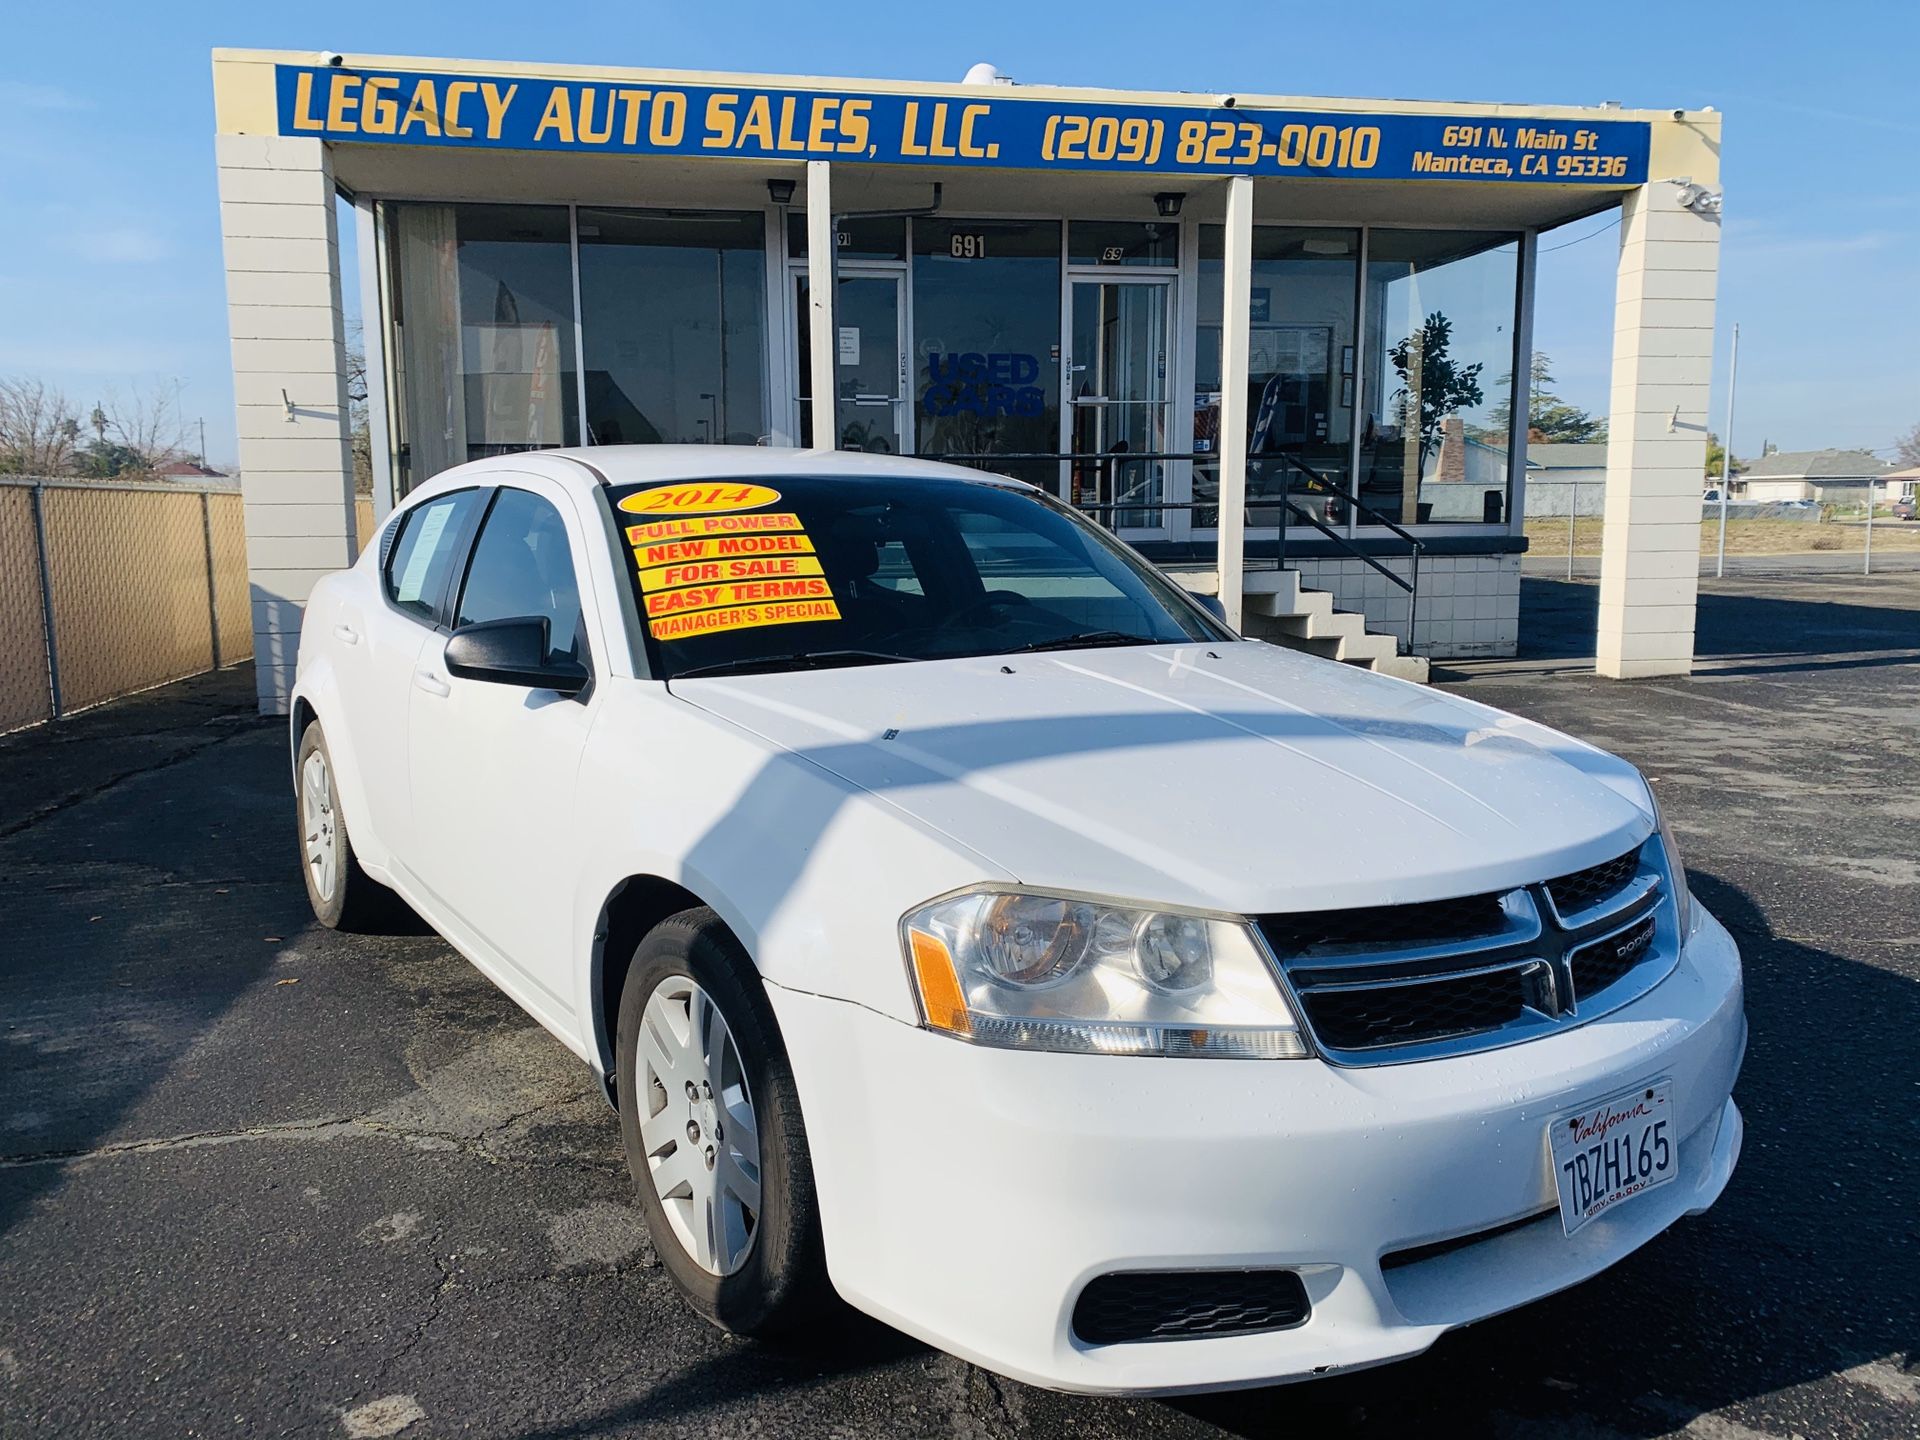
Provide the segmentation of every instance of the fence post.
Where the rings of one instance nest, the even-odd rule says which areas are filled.
[[[203,489],[200,494],[203,526],[203,547],[208,604],[211,670],[221,669],[221,654],[218,630],[218,615],[215,585],[215,566],[210,511],[210,493]]]
[[[1569,582],[1574,578],[1575,533],[1577,528],[1578,512],[1579,481],[1573,479],[1570,483],[1571,496],[1569,504],[1568,526],[1569,530],[1566,577]]]
[[[44,646],[47,660],[51,718],[57,720],[62,715],[62,703],[47,536],[44,509],[44,485],[35,484],[30,489],[32,514],[37,548],[43,615]]]
[[[1867,504],[1863,566],[1863,574],[1871,575],[1871,548],[1873,533],[1874,501],[1873,495],[1875,482],[1870,476],[1867,481]]]

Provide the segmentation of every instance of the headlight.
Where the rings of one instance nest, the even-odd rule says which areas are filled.
[[[1694,911],[1682,856],[1675,837],[1657,798],[1649,785],[1648,792],[1653,805],[1660,840],[1664,851],[1664,861],[1676,903],[1679,934],[1683,939],[1693,932]]]
[[[902,918],[902,942],[926,1027],[983,1045],[1079,1053],[1280,1059],[1304,1057],[1309,1052],[1279,982],[1245,921],[1191,912],[1137,908],[1081,897],[1030,892],[973,891],[935,900]]]

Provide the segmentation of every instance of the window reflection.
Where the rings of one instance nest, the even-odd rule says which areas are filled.
[[[1061,327],[1061,232],[1059,222],[1009,222],[938,218],[916,220],[913,226],[914,398],[917,453],[929,456],[1026,453],[1056,454],[1059,448],[1059,362]],[[1054,490],[1058,484],[1058,464],[1047,460],[994,467]]]
[[[1355,314],[1360,231],[1347,229],[1256,226],[1253,233],[1247,410],[1249,437],[1248,500],[1285,491],[1297,503],[1335,524],[1345,522],[1344,506],[1326,491],[1347,488],[1355,401]],[[1195,407],[1195,452],[1217,453],[1220,415],[1224,227],[1209,224],[1201,229]],[[1217,497],[1218,465],[1195,463],[1196,501]],[[1250,508],[1250,524],[1267,527],[1281,523],[1278,506]],[[1197,511],[1196,524],[1217,525],[1217,510]]]
[[[759,443],[765,436],[764,374],[765,230],[761,213],[655,213],[582,208],[578,213],[588,429],[593,443]]]
[[[1178,262],[1179,225],[1173,221],[1151,222],[1119,221],[1073,221],[1069,226],[1069,260],[1075,265],[1101,265],[1174,267]]]
[[[1374,229],[1369,232],[1366,295],[1365,393],[1368,397],[1359,446],[1360,500],[1404,523],[1501,523],[1506,518],[1510,438],[1503,418],[1512,414],[1519,238],[1513,234]]]
[[[563,207],[409,204],[392,207],[393,266],[399,480],[401,493],[451,466],[489,455],[579,442],[568,214]]]

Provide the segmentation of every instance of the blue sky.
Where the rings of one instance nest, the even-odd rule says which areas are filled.
[[[211,459],[231,462],[233,421],[214,172],[208,51],[221,45],[952,80],[983,58],[1019,80],[1159,89],[1714,107],[1726,114],[1720,352],[1712,423],[1721,426],[1727,327],[1742,323],[1736,448],[1880,447],[1920,421],[1920,106],[1915,103],[1920,4],[1762,1],[1588,6],[1290,3],[1005,5],[552,5],[496,4],[273,7],[251,4],[16,6],[0,81],[0,374],[41,375],[84,408],[107,389],[178,382],[186,415],[205,418]],[[1614,230],[1592,218],[1545,238],[1535,330],[1567,399],[1603,411],[1609,370]]]

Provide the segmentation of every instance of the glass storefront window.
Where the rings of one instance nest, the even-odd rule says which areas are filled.
[[[1252,245],[1248,397],[1249,498],[1278,494],[1284,482],[1289,497],[1330,523],[1344,523],[1344,504],[1324,493],[1325,488],[1347,489],[1356,399],[1356,324],[1360,232],[1352,228],[1255,226]],[[1195,453],[1218,452],[1221,387],[1224,227],[1205,224],[1200,231],[1194,397]],[[1218,465],[1195,462],[1195,501],[1208,501],[1218,495]],[[1280,524],[1277,506],[1250,510],[1253,526]],[[1199,510],[1194,522],[1204,528],[1217,524],[1217,510]]]
[[[841,259],[878,260],[904,260],[906,221],[901,217],[840,217],[836,224],[837,253]],[[788,241],[791,257],[797,260],[805,259],[808,253],[806,213],[797,211],[788,214]]]
[[[1367,337],[1362,349],[1366,403],[1359,444],[1359,498],[1403,523],[1501,523],[1506,519],[1510,438],[1502,417],[1513,414],[1520,238],[1512,233],[1370,229],[1366,283]]]
[[[1061,321],[1061,223],[937,218],[917,219],[913,225],[914,391],[916,453],[927,456],[1058,452]],[[1053,490],[1059,485],[1058,463],[1044,460],[993,467]]]
[[[762,213],[647,212],[581,208],[578,215],[588,431],[591,443],[759,443],[765,439],[765,228]]]
[[[1069,260],[1076,265],[1154,266],[1171,267],[1178,265],[1178,222],[1074,221],[1069,224]]]
[[[577,382],[568,215],[565,207],[408,204],[389,207],[393,298],[397,476],[399,494],[457,463],[497,454],[578,443]]]

